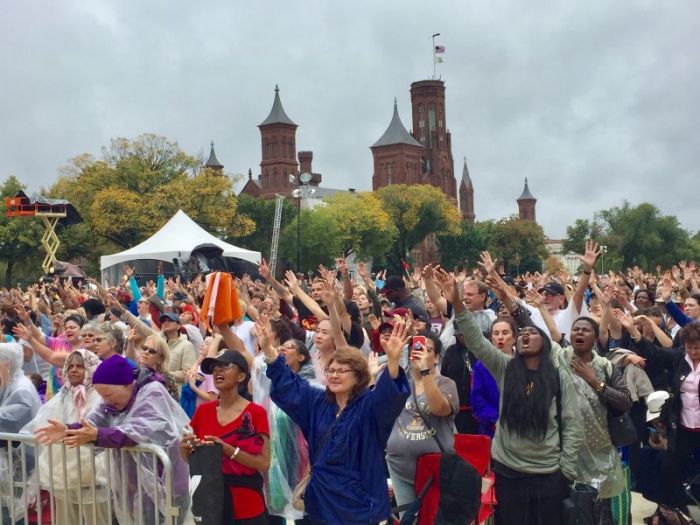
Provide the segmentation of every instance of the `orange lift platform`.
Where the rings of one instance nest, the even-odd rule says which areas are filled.
[[[82,219],[73,205],[66,200],[45,198],[36,194],[29,197],[23,192],[19,192],[16,197],[5,197],[6,217],[13,218],[31,217],[40,219],[44,226],[44,233],[41,239],[41,244],[47,254],[42,263],[42,268],[46,274],[52,274],[55,268],[57,250],[60,245],[60,240],[56,232],[56,228],[59,223],[66,225],[81,223]]]

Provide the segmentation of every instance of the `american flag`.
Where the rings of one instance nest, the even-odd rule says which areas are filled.
[[[444,46],[436,45],[435,48],[435,52],[436,54],[440,54],[445,52],[445,48]]]

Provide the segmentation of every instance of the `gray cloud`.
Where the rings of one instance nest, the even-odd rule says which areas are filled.
[[[526,176],[538,201],[538,219],[550,236],[559,237],[574,220],[628,200],[654,202],[664,213],[676,214],[687,229],[700,229],[700,213],[696,204],[700,143],[698,138],[700,71],[696,57],[700,42],[700,4],[689,0],[663,4],[648,0],[598,1],[585,3],[517,2],[510,0],[429,3],[413,1],[368,2],[238,2],[131,1],[9,2],[0,21],[1,67],[0,101],[3,135],[0,144],[0,178],[14,173],[34,190],[54,182],[58,167],[84,151],[97,155],[112,137],[154,132],[175,140],[190,153],[207,152],[209,139],[215,139],[217,154],[229,173],[257,172],[261,154],[257,125],[268,114],[277,82],[287,114],[298,124],[297,148],[314,150],[314,168],[324,174],[324,186],[371,189],[372,160],[369,146],[381,135],[390,120],[394,96],[405,125],[411,127],[409,83],[432,75],[430,34],[440,31],[446,62],[438,69],[447,85],[447,124],[451,131],[456,173],[461,173],[462,156],[466,155],[474,184],[477,219],[499,218],[513,213]]]

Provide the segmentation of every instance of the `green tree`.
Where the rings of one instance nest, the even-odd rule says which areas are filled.
[[[605,240],[609,250],[617,252],[622,260],[622,267],[627,268],[636,265],[648,270],[659,264],[668,267],[692,255],[689,233],[680,226],[678,219],[674,216],[664,216],[657,207],[649,203],[643,203],[633,207],[626,200],[622,206],[601,211],[597,214],[605,223],[606,235]]]
[[[574,225],[567,228],[567,238],[564,244],[565,249],[580,253],[581,240],[587,238],[595,240],[607,248],[607,253],[597,261],[597,271],[610,269],[619,270],[636,265],[647,270],[653,269],[657,264],[668,267],[683,259],[698,257],[699,251],[689,233],[681,227],[676,217],[662,214],[658,208],[651,204],[644,203],[634,206],[625,200],[622,205],[597,212],[593,221],[578,219]]]
[[[91,257],[94,262],[99,254],[109,253],[138,244],[156,231],[180,209],[206,229],[220,237],[249,234],[256,227],[251,219],[237,211],[237,200],[231,178],[200,167],[197,160],[180,149],[176,143],[155,135],[145,134],[132,140],[121,138],[113,139],[109,147],[103,149],[103,158],[97,161],[89,155],[78,156],[62,169],[62,174],[49,191],[50,196],[69,200],[83,217],[85,225],[70,228],[64,252],[69,257],[78,254]]]
[[[402,273],[400,260],[408,257],[409,250],[420,243],[428,236],[434,233],[440,232],[453,235],[460,235],[460,215],[455,205],[440,189],[430,185],[413,185],[393,184],[381,188],[374,193],[382,202],[384,209],[395,225],[397,232],[396,238],[388,254],[387,266],[390,272]]]
[[[237,211],[241,214],[251,219],[255,226],[254,231],[245,235],[233,236],[229,237],[229,241],[244,248],[261,252],[265,258],[269,258],[273,232],[273,226],[276,202],[274,199],[257,198],[246,194],[240,194],[238,198]],[[281,221],[282,230],[293,221],[297,212],[295,204],[293,200],[285,198],[283,202]]]
[[[4,263],[5,274],[4,281],[5,288],[15,284],[13,280],[15,268],[20,265],[25,272],[37,274],[41,273],[40,261],[43,256],[40,246],[40,241],[42,234],[42,228],[37,219],[25,217],[6,217],[5,197],[12,197],[26,189],[15,176],[9,176],[0,187],[0,192],[2,199],[0,203],[0,262]]]
[[[448,268],[461,267],[476,267],[480,253],[488,248],[491,233],[494,227],[494,223],[490,221],[471,223],[463,220],[460,226],[461,230],[459,235],[452,235],[440,232],[437,236],[437,240],[441,256],[441,263],[443,267]]]
[[[516,217],[511,217],[499,221],[494,224],[490,237],[488,246],[490,251],[505,262],[507,271],[511,273],[542,270],[542,261],[548,256],[546,248],[545,237],[542,227],[533,221],[523,220]]]
[[[343,254],[347,256],[354,252],[360,259],[380,259],[387,253],[398,233],[396,226],[382,206],[382,201],[370,191],[352,194],[346,193],[339,193],[327,199],[327,206],[318,207],[316,212],[327,216],[334,223]]]
[[[334,260],[341,252],[342,248],[339,235],[334,221],[329,214],[319,213],[317,209],[312,210],[302,209],[301,214],[300,230],[301,250],[301,265],[298,269],[304,273],[315,272],[320,264],[330,267],[334,266]],[[297,220],[296,216],[291,223],[284,228],[281,234],[279,251],[282,260],[286,261],[288,267],[297,269]]]

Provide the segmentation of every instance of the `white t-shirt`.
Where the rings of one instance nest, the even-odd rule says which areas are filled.
[[[253,357],[255,357],[257,353],[257,340],[253,333],[255,323],[251,321],[245,320],[241,323],[232,325],[231,328],[237,336],[241,339],[249,353]]]
[[[571,329],[575,320],[580,317],[589,315],[588,305],[583,301],[580,313],[576,308],[573,299],[570,300],[566,309],[555,312],[552,317],[560,333],[569,340],[570,338]],[[543,318],[538,309],[526,303],[522,303],[528,310],[531,314],[532,321],[540,328],[547,333],[549,333]]]

